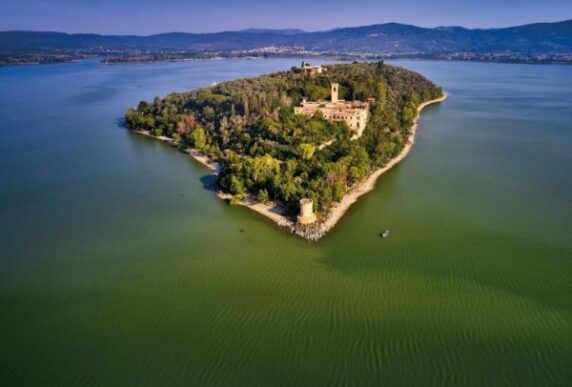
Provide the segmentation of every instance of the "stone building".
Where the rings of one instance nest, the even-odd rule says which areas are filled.
[[[316,222],[317,218],[313,211],[313,200],[306,198],[300,199],[300,212],[297,218],[298,223],[303,225],[307,225]]]
[[[311,102],[304,99],[300,105],[294,108],[295,114],[303,114],[313,116],[318,110],[323,114],[324,118],[332,122],[340,121],[344,121],[357,138],[362,135],[368,120],[370,103],[359,101],[350,101],[340,100],[338,96],[339,90],[339,83],[331,83],[331,101],[319,101]]]
[[[313,76],[317,74],[321,74],[325,69],[322,66],[318,65],[312,65],[309,63],[302,62],[301,69],[303,73],[307,76]]]

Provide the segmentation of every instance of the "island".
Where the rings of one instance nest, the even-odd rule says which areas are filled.
[[[313,241],[320,239],[334,226],[357,198],[373,189],[376,179],[407,155],[414,141],[419,113],[425,106],[445,99],[446,95],[441,88],[420,74],[381,62],[341,64],[317,66],[302,62],[301,67],[294,66],[289,70],[252,78],[234,80],[182,93],[173,93],[163,98],[156,97],[152,102],[143,101],[135,108],[129,108],[125,115],[125,124],[132,131],[164,141],[184,152],[212,170],[217,176],[217,195],[232,204],[245,206],[269,218],[297,235]]]

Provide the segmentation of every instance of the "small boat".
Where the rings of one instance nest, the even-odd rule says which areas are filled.
[[[379,234],[381,235],[380,236],[383,238],[387,238],[389,236],[389,232],[391,231],[387,230],[386,230]]]

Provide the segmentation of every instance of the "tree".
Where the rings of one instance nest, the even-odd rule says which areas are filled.
[[[413,122],[417,114],[416,105],[414,101],[413,100],[409,100],[405,105],[402,112],[402,121],[405,126],[410,126]]]
[[[315,152],[316,148],[314,145],[305,143],[303,143],[298,146],[298,151],[304,160],[311,160]]]
[[[257,201],[261,203],[265,203],[269,201],[269,195],[267,189],[263,188],[265,189],[260,189],[257,194]]]
[[[239,195],[244,194],[246,191],[245,187],[243,183],[238,177],[233,175],[232,177],[231,175],[230,190],[232,194]]]
[[[197,125],[194,130],[190,133],[190,141],[192,146],[201,151],[205,150],[206,142],[206,138],[204,130],[201,126]]]
[[[370,163],[370,159],[368,154],[364,147],[363,147],[356,142],[352,142],[349,149],[350,164],[349,175],[349,181],[351,185],[362,180],[366,177],[369,171]]]
[[[263,156],[252,158],[251,172],[250,176],[254,182],[258,182],[262,183],[271,182],[274,176],[280,173],[280,161],[274,158],[270,154],[266,154]]]
[[[194,115],[190,113],[185,113],[187,114],[182,115],[180,119],[177,123],[177,125],[178,133],[183,136],[189,133],[197,124],[196,120]]]
[[[141,123],[143,118],[142,113],[138,110],[137,110],[130,108],[126,113],[124,119],[125,117],[125,122],[128,127],[132,129],[140,129]]]
[[[205,106],[207,107],[203,108],[203,116],[205,120],[209,121],[213,121],[215,117],[215,112],[212,106]]]

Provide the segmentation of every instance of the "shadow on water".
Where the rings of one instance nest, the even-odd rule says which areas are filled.
[[[119,117],[117,117],[114,121],[116,127],[123,129],[127,129],[126,124],[125,117],[123,116]]]
[[[210,174],[201,177],[200,180],[201,183],[203,188],[207,191],[216,192],[216,187],[217,179],[216,175]]]

